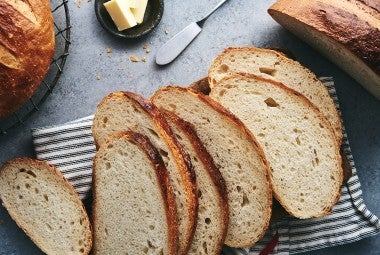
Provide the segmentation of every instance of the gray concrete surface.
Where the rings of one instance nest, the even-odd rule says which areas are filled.
[[[154,56],[158,47],[192,21],[198,19],[216,4],[218,0],[203,1],[199,0],[192,1],[170,0],[165,1],[165,9],[162,21],[154,31],[144,38],[133,41],[120,41],[107,34],[98,23],[94,13],[93,2],[82,0],[82,5],[79,9],[74,0],[69,0],[72,28],[72,43],[69,56],[62,76],[57,86],[38,112],[33,115],[24,125],[11,131],[6,136],[0,136],[0,164],[11,158],[22,156],[34,157],[30,128],[63,123],[95,113],[96,106],[100,99],[112,91],[129,90],[148,96],[159,87],[167,84],[186,85],[206,75],[208,67],[215,56],[228,46],[253,45],[261,47],[274,46],[290,49],[301,63],[313,70],[319,76],[334,76],[337,92],[341,105],[343,118],[351,145],[358,172],[362,185],[364,198],[367,205],[376,215],[380,215],[380,103],[351,78],[304,43],[283,29],[271,19],[266,10],[273,1],[231,0],[219,10],[206,22],[203,31],[178,59],[167,67],[157,67],[154,62]],[[10,218],[5,209],[0,206],[0,254],[42,254],[39,250]],[[311,255],[318,254],[380,254],[380,235],[354,243],[307,253]],[[128,59],[132,55],[148,58],[146,62],[133,63]],[[143,48],[143,44],[149,44],[151,51],[148,55]],[[112,53],[106,54],[106,48],[112,48]]]

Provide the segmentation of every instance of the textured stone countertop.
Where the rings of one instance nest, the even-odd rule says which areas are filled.
[[[152,33],[141,39],[132,41],[123,41],[110,36],[100,25],[95,17],[93,0],[69,0],[69,6],[72,27],[70,52],[63,74],[53,92],[36,113],[21,126],[12,130],[8,134],[0,136],[0,165],[9,159],[22,156],[34,157],[30,128],[64,123],[94,113],[98,101],[110,92],[121,90],[128,90],[148,96],[159,87],[169,84],[186,85],[206,75],[209,66],[214,57],[226,47],[250,45],[261,47],[274,46],[288,49],[293,52],[297,60],[320,76],[333,76],[342,111],[342,117],[345,124],[363,191],[364,200],[371,211],[380,216],[380,103],[350,77],[311,48],[277,24],[267,13],[267,9],[273,1],[230,0],[205,23],[202,32],[176,61],[166,67],[159,67],[154,62],[154,57],[158,47],[191,22],[200,18],[220,0],[196,1],[166,0],[164,13],[161,23]],[[5,209],[0,206],[0,254],[42,254],[38,249],[10,218]],[[306,254],[380,254],[380,235],[351,244],[305,253]],[[140,58],[146,57],[147,62],[131,62],[129,59],[132,54]],[[143,48],[143,44],[148,44],[151,51],[147,54]],[[112,52],[107,54],[107,48],[111,48]],[[81,7],[76,6],[81,1]]]

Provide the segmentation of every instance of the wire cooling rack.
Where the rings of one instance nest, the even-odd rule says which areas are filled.
[[[48,95],[52,93],[53,89],[56,85],[59,78],[63,71],[63,68],[65,64],[70,44],[70,29],[71,29],[69,12],[68,7],[68,0],[51,0],[52,13],[54,18],[54,23],[56,46],[55,53],[48,72],[42,83],[30,99],[13,114],[0,122],[0,135],[5,135],[9,130],[22,124],[35,112],[39,110],[39,106],[44,102]]]

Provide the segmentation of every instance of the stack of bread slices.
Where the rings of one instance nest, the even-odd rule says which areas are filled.
[[[227,48],[213,62],[206,78],[187,87],[167,86],[155,92],[150,99],[131,92],[114,92],[102,99],[95,114],[92,130],[97,149],[93,164],[92,238],[88,233],[91,229],[82,205],[59,173],[49,165],[21,160],[7,163],[0,174],[0,195],[10,213],[37,244],[43,243],[46,238],[55,238],[48,233],[86,233],[80,237],[74,236],[61,247],[40,245],[41,249],[52,254],[59,250],[69,249],[87,255],[92,243],[92,254],[153,254],[172,255],[199,254],[216,255],[220,253],[224,244],[234,247],[251,247],[263,236],[269,225],[272,212],[272,195],[289,214],[298,218],[320,217],[328,214],[339,199],[343,176],[339,151],[342,135],[341,121],[334,104],[325,87],[314,74],[297,62],[276,51],[251,47]],[[38,202],[44,208],[47,218],[41,218],[32,207],[26,216],[20,216],[20,208],[25,202],[33,205]],[[56,206],[69,210],[80,223],[68,224],[63,218],[52,215]],[[61,188],[68,198],[73,201],[70,206],[59,204],[62,200],[57,191],[47,189],[50,183]],[[71,239],[80,238],[77,245],[70,245]],[[37,227],[33,225],[36,218],[42,225]]]
[[[131,92],[120,92],[112,93],[103,99],[98,106],[93,123],[93,133],[98,149],[94,163],[94,203],[93,208],[94,254],[106,254],[109,250],[113,254],[219,254],[223,244],[234,247],[248,247],[253,245],[265,234],[271,215],[272,195],[290,215],[300,218],[320,217],[328,214],[339,198],[343,175],[339,150],[342,137],[342,128],[339,114],[327,90],[314,74],[297,62],[276,51],[251,47],[227,48],[213,61],[207,78],[188,87],[167,86],[157,90],[149,100]]]

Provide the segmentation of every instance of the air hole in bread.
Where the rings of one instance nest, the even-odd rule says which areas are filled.
[[[330,176],[331,180],[335,180],[335,177],[334,176]]]
[[[168,156],[168,152],[162,149],[159,149],[159,153],[163,158],[167,158]]]
[[[252,190],[256,190],[257,188],[258,187],[254,186],[253,185]]]
[[[297,135],[296,140],[297,145],[301,145],[301,142],[298,136]]]
[[[108,117],[104,117],[103,119],[103,123],[106,124],[108,121]]]
[[[153,129],[147,128],[149,132],[153,135],[158,138],[159,136],[158,135]]]
[[[81,217],[79,222],[81,226],[82,224],[83,226],[84,219],[82,218]]]
[[[277,107],[280,105],[272,98],[270,97],[265,100],[264,101],[267,105],[269,107]]]
[[[156,229],[155,228],[153,225],[149,225],[149,229],[152,230]]]
[[[173,110],[177,109],[176,108],[176,105],[174,104],[168,104],[169,108]]]
[[[108,171],[111,167],[111,163],[110,162],[106,162],[105,165],[105,166]]]
[[[143,250],[144,253],[147,254],[149,250],[149,248],[148,247],[144,247]]]
[[[243,196],[243,200],[241,204],[242,208],[243,207],[249,204],[249,201],[247,196],[244,192]]]
[[[263,133],[259,133],[258,136],[261,137],[265,137],[265,134]]]
[[[25,186],[28,190],[30,188],[30,184],[28,183],[26,183]]]
[[[205,221],[205,222],[208,226],[211,222],[211,219],[210,218],[206,218]]]
[[[20,186],[16,186],[16,189],[19,190],[20,190]]]
[[[74,221],[71,221],[70,224],[73,225],[74,225]]]
[[[275,75],[276,69],[268,67],[260,67],[259,70],[260,72],[268,75],[273,76]]]
[[[49,200],[48,196],[45,194],[43,196],[46,202],[47,201],[48,203]]]
[[[104,230],[105,235],[108,236],[108,229],[106,227]]]
[[[202,191],[200,190],[198,190],[198,198],[202,197]]]
[[[82,248],[78,251],[80,251],[80,253],[84,253],[84,248]]]
[[[242,169],[242,167],[240,163],[237,163],[237,167],[240,169]]]
[[[322,129],[323,128],[325,127],[321,124],[323,123],[319,123],[319,125]]]
[[[51,225],[47,223],[46,222],[46,226],[48,231],[52,231],[53,229]]]
[[[20,172],[23,173],[21,172],[26,172],[26,169],[22,168],[18,171]]]
[[[180,141],[184,140],[183,139],[180,135],[176,134],[175,133],[176,138]]]
[[[242,188],[240,186],[236,186],[236,190],[239,192],[241,192]]]
[[[113,144],[109,144],[108,143],[107,148],[113,148]]]
[[[226,92],[226,91],[227,90],[223,89],[219,91],[219,96],[222,97],[223,97]]]
[[[228,72],[229,68],[227,65],[223,64],[219,66],[218,72],[220,73],[224,73]]]
[[[23,196],[21,195],[17,196],[20,198],[18,199],[23,199]]]
[[[204,250],[205,254],[208,254],[207,243],[205,242],[203,242],[202,246]]]
[[[34,176],[32,177],[36,178],[36,175],[33,171],[29,170],[26,172],[28,175]]]
[[[305,201],[302,197],[300,200],[301,203],[305,202]]]

